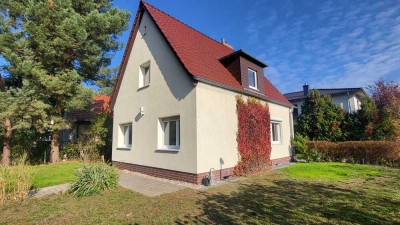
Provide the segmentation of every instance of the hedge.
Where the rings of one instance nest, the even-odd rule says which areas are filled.
[[[322,161],[336,161],[357,163],[364,164],[374,164],[392,166],[400,166],[400,142],[388,141],[358,141],[338,142],[316,141],[308,141],[307,145],[309,149],[313,149],[320,153]]]

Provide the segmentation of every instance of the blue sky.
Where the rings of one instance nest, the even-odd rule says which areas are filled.
[[[381,77],[387,80],[394,80],[400,82],[400,0],[371,1],[363,0],[325,0],[303,1],[291,0],[147,0],[149,3],[198,30],[219,41],[222,37],[237,50],[242,49],[262,60],[270,66],[265,69],[265,74],[282,93],[301,90],[303,84],[308,83],[313,88],[360,87],[365,87]],[[114,0],[114,6],[130,11],[132,15],[129,29],[120,37],[120,41],[126,44],[138,6],[140,0]],[[124,49],[116,53],[112,61],[112,67],[120,64]]]
[[[313,88],[364,87],[381,77],[387,80],[394,80],[400,82],[400,0],[371,1],[363,0],[353,0],[349,1],[339,0],[332,1],[262,0],[218,0],[148,0],[147,2],[198,30],[217,40],[223,38],[236,49],[243,49],[267,63],[265,74],[278,88],[282,93],[300,90],[303,84],[308,83]],[[139,1],[114,0],[115,6],[132,12],[131,25],[135,15]],[[122,57],[123,49],[113,58],[113,65],[118,65]],[[129,31],[126,31],[120,40],[126,44]]]

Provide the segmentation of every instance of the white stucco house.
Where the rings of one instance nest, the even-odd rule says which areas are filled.
[[[292,104],[265,78],[263,69],[267,65],[242,50],[235,50],[225,42],[216,41],[141,0],[125,51],[111,99],[110,105],[113,111],[113,136],[112,161],[117,167],[155,176],[195,183],[199,183],[212,170],[213,179],[222,179],[233,174],[233,169],[239,160],[236,140],[238,126],[236,110],[236,95],[251,96],[269,104],[272,123],[264,126],[273,127],[271,158],[274,164],[290,161],[290,139],[293,133],[292,114]]]
[[[361,100],[364,96],[368,96],[367,95],[361,86],[356,88],[337,88],[317,89],[313,89],[318,91],[322,95],[330,95],[334,103],[340,106],[344,111],[349,113],[353,113],[361,109]],[[302,91],[293,92],[284,94],[284,95],[295,107],[293,113],[294,119],[301,115],[302,110],[302,106],[309,92],[309,85],[305,84]]]

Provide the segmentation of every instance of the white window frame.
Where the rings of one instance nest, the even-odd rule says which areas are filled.
[[[254,74],[254,78],[255,86],[253,86],[250,84],[250,80],[249,83],[249,88],[251,88],[257,90],[258,90],[258,84],[257,75],[257,71],[256,71],[252,69],[248,68],[248,79],[249,77],[249,71],[253,72]]]
[[[172,117],[168,117],[160,118],[159,121],[159,146],[159,150],[172,151],[179,151],[180,147],[180,116],[170,116]],[[170,122],[172,121],[176,121],[176,145],[166,145],[165,142],[165,128],[164,123],[166,122]]]
[[[150,61],[146,62],[139,66],[139,80],[138,87],[139,89],[144,88],[149,86],[151,82],[151,70]],[[144,79],[146,68],[148,68],[148,73],[149,79],[148,84],[145,84],[145,79]]]
[[[132,123],[124,123],[119,125],[119,134],[120,132],[119,143],[118,148],[123,149],[130,149],[132,148],[133,138],[133,130]],[[127,127],[128,129],[127,133],[128,132],[129,134],[129,126],[131,131],[130,136],[131,142],[129,145],[129,136],[128,139],[128,143],[126,143],[126,133],[124,133],[125,127]]]
[[[271,143],[274,144],[282,144],[282,121],[275,120],[271,120],[270,124],[271,136]],[[278,140],[276,141],[273,140],[273,124],[278,124]]]

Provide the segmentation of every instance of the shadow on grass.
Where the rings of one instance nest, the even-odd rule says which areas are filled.
[[[273,180],[272,185],[250,184],[242,184],[237,191],[229,194],[224,194],[220,193],[211,195],[203,192],[205,199],[197,202],[203,213],[197,216],[188,215],[176,222],[179,224],[206,223],[225,224],[262,224],[266,223],[289,224],[314,224],[325,223],[344,224],[349,223],[372,224],[391,224],[400,222],[396,217],[400,212],[400,202],[390,198],[359,190],[344,189],[333,185],[316,183],[311,183],[293,180]]]

